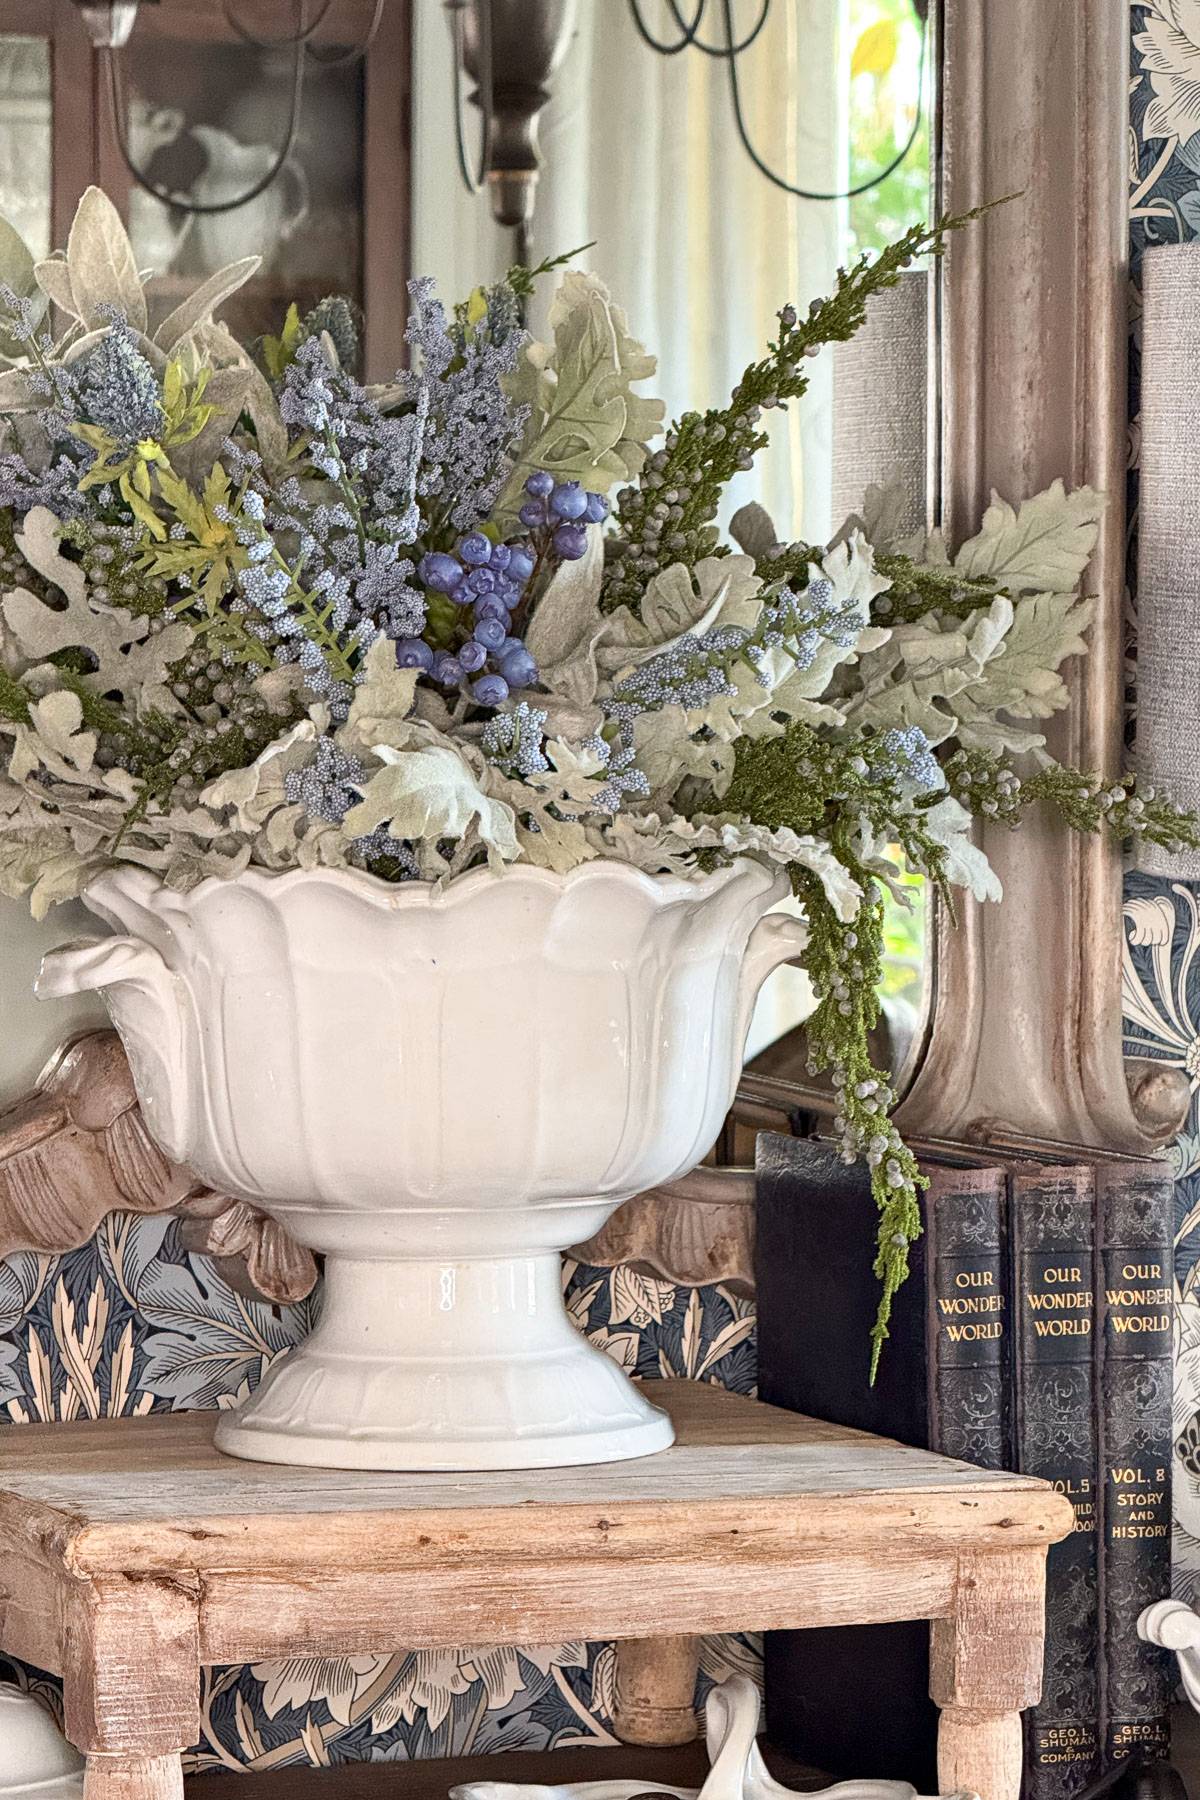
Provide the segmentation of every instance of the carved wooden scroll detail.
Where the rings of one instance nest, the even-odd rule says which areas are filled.
[[[146,1215],[177,1211],[185,1217],[185,1242],[220,1259],[237,1285],[251,1284],[258,1294],[280,1304],[297,1300],[312,1290],[317,1272],[314,1257],[273,1221],[246,1202],[206,1190],[191,1171],[171,1162],[155,1144],[144,1124],[124,1050],[116,1033],[108,1029],[83,1035],[59,1053],[32,1094],[0,1114],[0,1257],[22,1249],[55,1255],[86,1243],[109,1212],[121,1210]]]
[[[570,1252],[577,1260],[602,1267],[628,1262],[673,1281],[696,1286],[720,1281],[746,1294],[754,1291],[755,1182],[753,1169],[700,1166],[678,1180],[646,1192],[625,1203],[594,1236]]]

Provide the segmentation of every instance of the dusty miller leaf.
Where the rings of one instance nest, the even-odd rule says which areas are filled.
[[[261,829],[276,810],[289,804],[285,790],[286,774],[305,767],[312,759],[314,743],[318,735],[317,725],[311,718],[299,722],[264,748],[250,765],[224,773],[204,789],[200,797],[202,804],[218,813],[230,808],[239,829],[253,833]]]
[[[499,503],[498,514],[505,517],[520,508],[526,477],[537,468],[550,471],[557,481],[577,480],[594,490],[604,492],[616,481],[637,475],[644,461],[646,443],[662,423],[663,403],[634,394],[631,384],[653,374],[656,362],[629,333],[624,312],[610,300],[607,288],[596,277],[573,271],[566,273],[549,313],[554,346],[530,345],[509,384],[513,400],[532,409],[520,456]]]
[[[614,643],[605,645],[598,659],[601,667],[609,673],[669,650],[684,634],[699,636],[718,625],[754,626],[761,609],[760,584],[752,558],[743,554],[701,559],[692,571],[682,564],[672,565],[654,577],[646,589],[637,615],[622,607],[611,615]]]
[[[769,684],[765,688],[746,664],[738,664],[732,674],[735,693],[717,696],[701,715],[692,715],[694,726],[703,723],[728,743],[744,733],[753,736],[772,735],[783,729],[785,719],[825,717],[822,706],[814,716],[813,708],[830,685],[838,668],[863,652],[876,649],[887,641],[888,632],[870,624],[871,600],[888,586],[875,568],[871,547],[857,530],[848,541],[832,547],[812,569],[811,578],[827,580],[832,590],[829,604],[853,616],[858,628],[849,644],[824,637],[810,666],[801,669],[783,647],[769,652],[762,665]]]
[[[150,636],[150,620],[89,599],[87,578],[82,568],[60,554],[61,525],[46,508],[32,508],[16,541],[27,562],[66,598],[66,606],[57,610],[23,587],[7,593],[0,602],[9,640],[7,651],[26,664],[40,663],[62,649],[84,647],[97,662],[96,670],[84,677],[86,684],[99,694],[121,693],[129,702],[166,703],[165,682],[169,666],[183,655],[192,639],[189,626],[177,622]]]
[[[947,880],[968,889],[977,900],[1001,900],[1002,887],[985,854],[975,843],[971,835],[971,816],[954,797],[948,797],[922,814],[922,822],[932,838],[943,847],[946,855],[941,869]]]
[[[538,665],[543,686],[575,706],[589,706],[597,690],[596,645],[612,628],[609,620],[599,613],[599,599],[603,570],[603,547],[599,532],[589,531],[584,557],[561,564],[538,604],[525,634],[526,646]]]
[[[1061,480],[1056,480],[1047,490],[1014,508],[994,492],[979,534],[961,547],[954,559],[954,568],[971,577],[989,576],[1015,594],[1030,593],[1073,594],[1094,549],[1105,497],[1087,486],[1067,493]]]
[[[398,751],[384,745],[378,752],[384,766],[363,785],[361,802],[347,813],[342,825],[350,837],[368,836],[384,823],[395,838],[413,840],[461,839],[477,819],[480,839],[502,859],[512,859],[519,853],[512,808],[485,795],[464,758],[448,743],[444,745],[428,745],[414,751]]]
[[[338,734],[338,744],[353,754],[370,754],[383,745],[396,749],[412,748],[443,736],[435,726],[414,716],[414,703],[417,691],[417,671],[397,668],[394,643],[382,637],[368,649],[361,679],[356,687],[349,714]]]
[[[962,742],[994,749],[998,732],[1003,734],[1007,729],[1000,714],[1019,719],[1045,719],[1069,706],[1070,695],[1058,671],[1066,657],[1085,653],[1087,646],[1082,634],[1095,615],[1095,601],[1075,599],[1071,594],[1042,594],[1023,597],[1013,608],[1012,623],[993,653],[985,659],[980,678],[965,691],[959,710]]]

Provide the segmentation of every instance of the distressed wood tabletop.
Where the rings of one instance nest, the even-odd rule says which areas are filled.
[[[677,1380],[655,1387],[677,1426],[674,1448],[635,1462],[525,1473],[391,1474],[304,1469],[233,1461],[212,1448],[213,1415],[204,1412],[20,1428],[4,1435],[0,1476],[0,1648],[65,1676],[68,1733],[89,1755],[88,1800],[178,1800],[178,1750],[196,1738],[199,1666],[278,1656],[609,1637],[624,1641],[634,1717],[639,1673],[702,1632],[927,1619],[935,1623],[933,1693],[941,1706],[947,1785],[978,1787],[987,1800],[1010,1800],[1016,1710],[1034,1699],[1040,1677],[1045,1548],[1071,1528],[1071,1506],[1042,1482],[968,1465],[773,1408],[710,1386]]]

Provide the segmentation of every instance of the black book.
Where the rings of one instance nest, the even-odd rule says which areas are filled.
[[[1020,1472],[1050,1481],[1073,1502],[1076,1522],[1071,1535],[1050,1547],[1047,1562],[1046,1646],[1042,1697],[1025,1715],[1025,1800],[1066,1800],[1095,1778],[1100,1768],[1098,1667],[1100,1651],[1097,1532],[1098,1442],[1094,1385],[1095,1255],[1093,1171],[1084,1166],[1042,1166],[1026,1163],[1010,1170],[1016,1356],[1014,1435],[1015,1466]]]
[[[870,1254],[877,1216],[866,1167],[846,1164],[829,1144],[765,1134],[758,1141],[757,1221],[759,1392],[764,1401],[994,1468],[1006,1467],[1009,1326],[1004,1261],[1005,1178],[1000,1167],[970,1157],[921,1159],[931,1184],[922,1201],[924,1233],[913,1248],[911,1278],[898,1293],[876,1385],[868,1385],[870,1333],[879,1297]],[[926,1793],[936,1792],[936,1710],[928,1697],[928,1624],[918,1622],[765,1634],[767,1728],[772,1740],[805,1762],[837,1776],[904,1778]],[[864,1734],[860,1700],[866,1684],[879,1729]]]
[[[1120,1760],[1136,1750],[1154,1758],[1168,1755],[1171,1676],[1167,1652],[1139,1640],[1135,1624],[1143,1608],[1171,1592],[1171,1529],[1173,1249],[1173,1182],[1169,1168],[1154,1162],[1100,1162],[1095,1169],[1099,1250],[1096,1341],[1100,1445],[1100,1598],[1103,1631],[1101,1745],[1104,1761]]]

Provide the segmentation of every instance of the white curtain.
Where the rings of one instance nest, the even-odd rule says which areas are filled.
[[[625,0],[580,0],[579,25],[541,122],[544,159],[534,229],[537,258],[596,240],[578,262],[601,275],[628,313],[632,329],[660,359],[654,389],[667,401],[668,415],[721,402],[775,332],[775,311],[789,301],[802,308],[831,286],[845,234],[843,204],[798,201],[773,187],[754,168],[736,139],[725,64],[694,49],[666,59],[641,42]],[[838,108],[847,84],[839,76],[841,0],[800,0],[777,8],[741,68],[745,112],[755,143],[772,166],[799,173],[804,184],[824,191],[844,185],[845,134]],[[437,275],[448,295],[458,295],[511,261],[511,239],[490,223],[485,195],[473,200],[461,188],[454,158],[449,35],[438,4],[417,8],[415,76],[414,267]],[[773,443],[754,471],[734,482],[727,509],[755,497],[768,506],[783,536],[828,537],[830,518],[830,364],[826,355],[811,364],[812,386],[801,407],[769,415]],[[645,19],[661,38],[677,35],[660,0],[642,0]],[[758,8],[734,7],[744,26]]]

